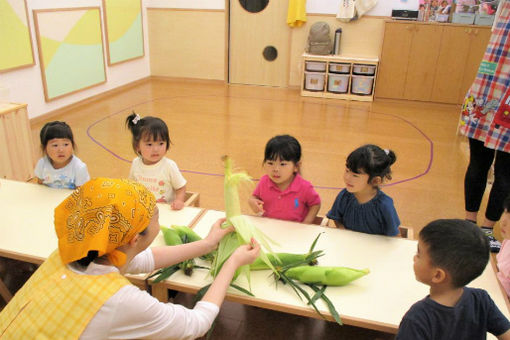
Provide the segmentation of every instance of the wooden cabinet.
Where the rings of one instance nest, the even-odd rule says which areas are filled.
[[[26,104],[4,103],[0,103],[0,177],[10,179],[25,181],[32,177],[35,164],[35,156],[31,132],[29,124]]]
[[[364,57],[341,55],[313,55],[305,53],[303,56],[303,63],[301,85],[301,96],[307,96],[364,101],[373,101],[378,62],[378,57]]]
[[[467,90],[473,81],[490,37],[490,27],[470,26],[447,24],[404,22],[389,21],[385,23],[385,32],[376,90],[375,94],[377,98],[389,98],[450,103],[461,103]]]

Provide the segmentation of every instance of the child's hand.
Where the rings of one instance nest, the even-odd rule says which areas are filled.
[[[221,224],[227,220],[225,218],[221,218],[214,223],[205,239],[206,240],[211,244],[212,248],[212,249],[216,249],[217,246],[220,240],[227,234],[234,231],[234,227],[230,226],[226,228],[221,228]]]
[[[239,246],[233,253],[229,259],[229,261],[234,261],[236,267],[240,267],[240,266],[253,263],[258,256],[260,251],[260,246],[258,242],[253,238],[251,240],[251,244],[243,245]]]
[[[176,199],[171,203],[171,208],[174,210],[181,210],[184,206],[184,202],[182,200]]]
[[[260,216],[263,215],[264,211],[263,207],[264,203],[263,201],[254,197],[251,197],[248,202],[253,212]]]

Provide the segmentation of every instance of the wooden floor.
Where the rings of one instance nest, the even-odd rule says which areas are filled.
[[[355,148],[366,143],[373,143],[395,151],[398,159],[393,168],[393,180],[382,189],[393,198],[402,223],[418,232],[427,222],[439,218],[463,218],[463,180],[467,162],[467,143],[456,134],[460,108],[456,106],[399,101],[376,101],[372,103],[300,97],[298,90],[251,86],[229,85],[213,82],[152,79],[103,97],[77,106],[32,124],[33,134],[37,141],[40,128],[47,120],[65,120],[73,129],[77,146],[76,154],[88,165],[91,176],[124,177],[128,175],[131,160],[136,156],[131,148],[130,133],[124,126],[125,117],[134,110],[142,116],[153,115],[164,119],[169,127],[172,144],[167,156],[176,161],[188,181],[188,190],[201,192],[201,207],[223,210],[222,169],[221,156],[227,154],[231,156],[238,168],[244,169],[255,178],[261,177],[264,146],[268,139],[277,134],[290,133],[300,141],[303,149],[303,162],[302,175],[314,184],[322,199],[321,215],[325,215],[344,184],[342,179],[346,157]],[[213,338],[289,339],[289,328],[303,336],[290,338],[391,339],[391,335],[350,327],[340,328],[332,323],[227,303],[222,310]],[[245,188],[241,196],[247,198],[253,188]],[[186,296],[177,295],[177,301],[186,303]],[[248,206],[244,204],[244,213],[250,213]]]
[[[167,156],[176,161],[188,181],[188,190],[200,192],[202,207],[223,209],[222,170],[221,155],[229,154],[237,166],[256,178],[261,177],[264,146],[268,139],[277,134],[290,133],[299,140],[303,149],[303,162],[302,175],[314,184],[322,199],[320,214],[325,215],[344,184],[342,179],[346,157],[355,148],[366,143],[373,143],[396,151],[397,160],[393,167],[393,180],[382,189],[393,198],[402,224],[418,231],[429,221],[439,218],[464,218],[463,179],[467,164],[467,144],[456,132],[460,106],[400,101],[376,101],[372,103],[301,97],[297,89],[234,85],[212,82],[165,80],[157,79],[142,82],[135,86],[97,100],[73,108],[32,125],[33,134],[37,141],[40,128],[48,120],[65,120],[73,129],[77,146],[76,154],[88,165],[91,176],[123,177],[128,175],[131,161],[135,156],[131,146],[130,133],[124,126],[125,117],[134,110],[142,116],[153,115],[163,118],[169,127],[172,144]],[[246,188],[242,194],[247,197],[252,189]],[[246,203],[243,208],[246,213],[251,213]]]

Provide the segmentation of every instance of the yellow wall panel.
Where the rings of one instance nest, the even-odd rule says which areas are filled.
[[[214,10],[177,10],[148,8],[147,14],[148,20],[151,76],[161,76],[221,80],[225,80],[225,12]]]

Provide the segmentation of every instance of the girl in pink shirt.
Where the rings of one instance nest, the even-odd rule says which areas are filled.
[[[249,205],[255,213],[266,217],[312,224],[320,208],[320,197],[314,189],[312,184],[304,179],[300,176],[301,154],[301,147],[298,141],[293,137],[289,135],[279,135],[270,139],[266,145],[263,166],[266,173],[260,180],[249,201]]]
[[[505,200],[503,205],[504,207],[504,211],[501,217],[500,221],[500,225],[501,233],[504,239],[500,250],[497,256],[497,262],[498,270],[497,276],[505,290],[508,296],[510,297],[510,195]]]

